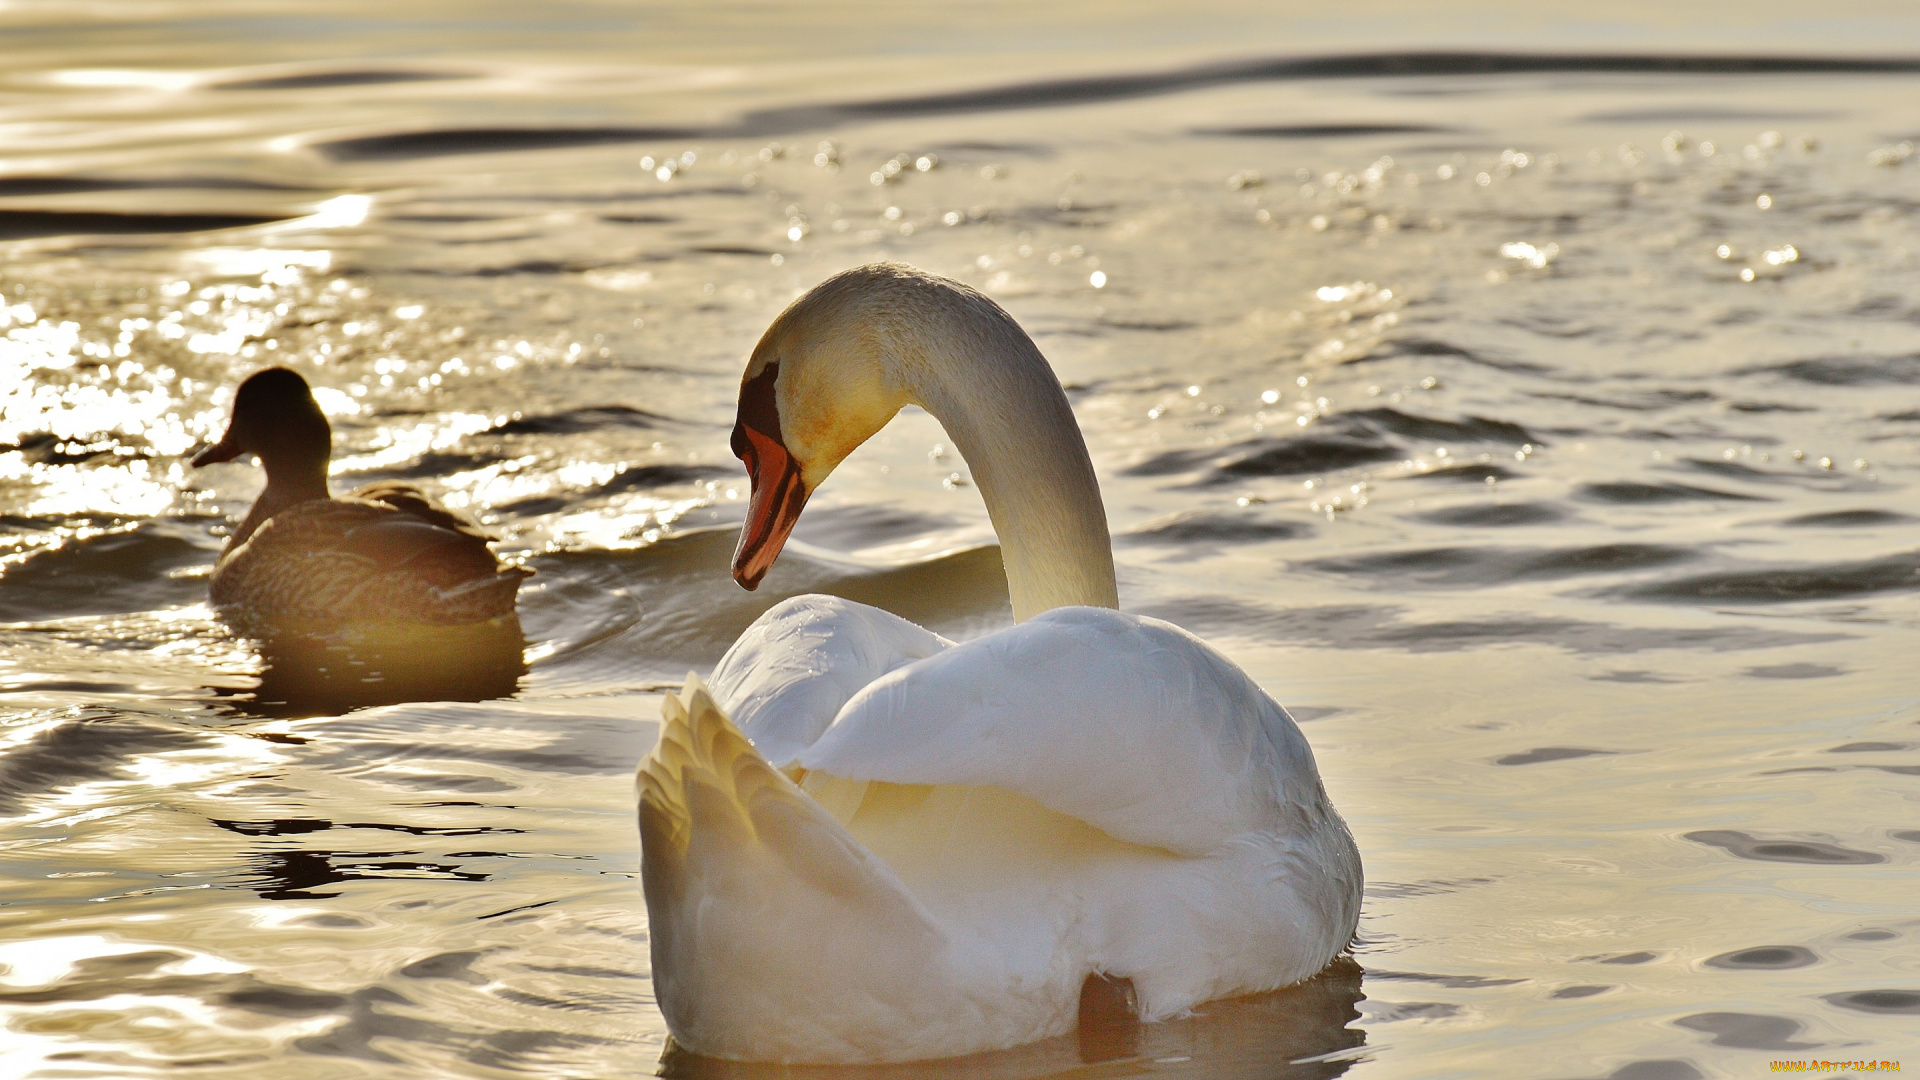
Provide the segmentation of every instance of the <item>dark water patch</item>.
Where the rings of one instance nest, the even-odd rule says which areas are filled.
[[[698,137],[704,132],[695,128],[622,126],[527,128],[523,127],[455,127],[384,133],[319,141],[309,145],[327,158],[338,162],[383,161],[476,154],[518,152],[652,141],[675,141]]]
[[[425,878],[454,881],[483,882],[491,879],[488,873],[465,869],[462,863],[402,858],[418,854],[410,851],[348,852],[314,851],[271,851],[250,856],[246,870],[237,875],[230,886],[249,889],[268,900],[304,900],[337,898],[342,891],[330,887],[352,881]]]
[[[1499,355],[1487,349],[1473,350],[1439,340],[1420,338],[1403,338],[1385,342],[1371,350],[1366,356],[1349,362],[1356,363],[1395,358],[1450,358],[1462,360],[1476,365],[1514,374],[1535,375],[1552,375],[1556,370],[1549,366]]]
[[[627,468],[594,490],[601,495],[687,484],[702,483],[710,480],[740,478],[737,470],[719,466],[699,465],[654,464]]]
[[[1815,491],[1855,490],[1875,490],[1878,486],[1872,481],[1837,470],[1808,470],[1782,471],[1759,468],[1742,462],[1720,458],[1683,458],[1677,463],[1686,469],[1740,482],[1767,484],[1788,484]]]
[[[1669,684],[1682,682],[1686,680],[1647,670],[1617,670],[1588,677],[1594,681],[1605,681],[1632,684]]]
[[[1814,407],[1790,404],[1749,401],[1728,402],[1727,406],[1730,410],[1750,414],[1783,413],[1803,413],[1816,411]]]
[[[485,431],[490,435],[568,435],[610,430],[655,430],[665,427],[683,427],[685,422],[664,415],[625,405],[606,405],[575,408],[549,414],[530,416],[518,415]]]
[[[655,489],[739,477],[736,470],[716,466],[664,464],[629,467],[603,483],[583,494],[534,496],[495,506],[496,511],[523,516],[538,516],[557,512],[573,506],[582,498],[604,497],[634,491]]]
[[[1920,410],[1911,410],[1882,416],[1881,419],[1896,422],[1920,422]]]
[[[1805,601],[1869,595],[1885,592],[1920,589],[1920,550],[1871,560],[1815,566],[1793,566],[1712,573],[1611,590],[1611,595],[1632,599],[1668,602],[1747,604]]]
[[[452,474],[484,468],[508,460],[511,455],[503,452],[484,450],[463,451],[432,451],[424,454],[410,462],[379,466],[362,470],[343,470],[338,475],[377,478],[381,480],[410,480],[433,479]]]
[[[50,432],[32,432],[19,435],[14,444],[0,444],[0,451],[19,451],[27,461],[55,465],[80,464],[104,458],[116,463],[132,460],[146,460],[152,457],[137,444],[130,445],[118,437],[97,435],[87,440],[63,438]]]
[[[1744,673],[1750,677],[1772,679],[1804,679],[1833,677],[1848,673],[1848,669],[1825,665],[1801,662],[1776,665],[1759,666],[1746,669]]]
[[[336,829],[360,829],[397,832],[418,836],[464,836],[497,833],[517,834],[525,831],[520,829],[485,826],[465,827],[440,827],[371,822],[335,822],[324,819],[288,818],[283,819],[249,820],[209,819],[210,823],[225,830],[248,836],[278,836],[297,835]]]
[[[1877,929],[1868,929],[1847,934],[1845,939],[1863,941],[1882,941],[1895,939],[1899,936],[1892,931]],[[1908,838],[1920,843],[1920,833]]]
[[[1732,970],[1786,970],[1810,966],[1818,962],[1818,955],[1801,945],[1755,947],[1719,954],[1706,960],[1706,966]]]
[[[556,900],[546,900],[516,906],[482,915],[476,917],[477,920],[488,920],[521,913],[550,906],[560,901]],[[477,804],[461,804],[465,805],[479,805]]]
[[[516,965],[523,970],[545,973],[570,975],[591,978],[631,980],[645,979],[649,977],[648,971],[640,970],[625,970],[586,965],[544,965],[523,963]]]
[[[1175,319],[1127,318],[1109,317],[1098,320],[1099,325],[1109,328],[1132,331],[1154,333],[1174,332],[1196,328],[1199,324],[1189,320]]]
[[[0,622],[18,622],[89,615],[116,614],[180,607],[206,599],[204,579],[176,575],[172,572],[213,563],[218,550],[200,522],[183,519],[158,519],[133,528],[70,539],[58,546],[42,549],[0,569]]]
[[[1639,482],[1625,481],[1581,484],[1577,490],[1579,496],[1595,501],[1624,505],[1655,504],[1694,501],[1762,501],[1762,497],[1677,483],[1652,484]]]
[[[1614,988],[1610,985],[1575,985],[1557,989],[1547,996],[1552,999],[1579,999],[1599,995]]]
[[[1909,749],[1911,744],[1890,742],[1856,742],[1829,748],[1826,753],[1835,753],[1883,752]]]
[[[617,224],[640,225],[671,224],[682,222],[684,218],[674,216],[657,214],[601,214],[598,219],[604,222]]]
[[[0,209],[0,241],[71,235],[111,235],[172,234],[221,230],[264,225],[298,215],[268,215],[189,213],[172,214]]]
[[[0,198],[148,190],[237,190],[303,192],[319,190],[308,186],[281,183],[242,177],[197,175],[146,177],[106,177],[51,175],[15,175],[0,177]]]
[[[289,635],[259,642],[261,665],[257,683],[238,692],[223,687],[213,688],[228,713],[250,717],[300,717],[343,713],[358,708],[414,701],[482,701],[513,696],[528,670],[524,655],[527,641],[516,614],[487,622],[454,626],[406,626],[392,632],[341,633],[325,639]]]
[[[1913,520],[1910,516],[1889,511],[1869,509],[1859,509],[1806,514],[1783,520],[1780,524],[1790,527],[1829,528],[1852,528],[1896,524]]]
[[[1468,443],[1490,443],[1513,446],[1530,444],[1546,445],[1544,441],[1517,423],[1471,415],[1459,420],[1448,420],[1403,412],[1393,408],[1380,407],[1339,414],[1343,418],[1370,428],[1417,440]]]
[[[1399,123],[1347,123],[1332,124],[1258,125],[1193,129],[1190,134],[1200,136],[1282,139],[1338,138],[1383,135],[1426,134],[1448,134],[1458,130],[1441,126]]]
[[[1889,834],[1896,839],[1912,843],[1920,844],[1920,830],[1898,830]]]
[[[836,507],[811,507],[793,532],[795,539],[837,551],[855,551],[865,548],[897,543],[953,527],[957,523],[952,518],[915,512],[895,506],[852,505]]]
[[[1249,439],[1225,449],[1195,449],[1162,452],[1122,471],[1128,476],[1161,476],[1189,473],[1211,465],[1204,483],[1214,485],[1239,482],[1249,478],[1272,476],[1291,476],[1330,471],[1401,458],[1401,451],[1379,440],[1357,437],[1315,434],[1278,439]]]
[[[1824,995],[1822,999],[1833,1005],[1854,1011],[1886,1015],[1920,1015],[1920,991],[1889,989],[1879,989]]]
[[[1783,840],[1762,840],[1744,832],[1733,830],[1704,830],[1686,833],[1683,838],[1697,843],[1720,848],[1737,858],[1767,862],[1783,862],[1816,865],[1865,865],[1885,863],[1886,857],[1875,853],[1860,851],[1824,841],[1805,839]]]
[[[1341,413],[1323,420],[1309,432],[1284,438],[1260,437],[1220,447],[1166,451],[1125,469],[1125,475],[1161,476],[1208,470],[1202,484],[1213,486],[1242,482],[1250,478],[1292,476],[1332,471],[1409,456],[1403,441],[1497,444],[1516,446],[1541,441],[1518,424],[1476,416],[1453,420],[1416,415],[1385,407]]]
[[[1458,1015],[1463,1011],[1461,1006],[1452,1003],[1434,1002],[1397,1002],[1377,1001],[1368,1011],[1364,1019],[1371,1025],[1384,1024],[1412,1020],[1438,1020]]]
[[[1117,100],[1248,82],[1364,78],[1424,78],[1572,72],[1660,75],[1899,73],[1920,71],[1920,61],[1898,58],[1838,58],[1816,57],[1573,53],[1568,54],[1443,51],[1403,51],[1207,63],[1166,71],[1066,78],[841,105],[772,110],[751,115],[744,126],[757,130],[768,125],[812,127],[836,118],[897,118],[1050,107]]]
[[[1412,480],[1486,484],[1489,480],[1496,482],[1513,478],[1520,474],[1503,466],[1486,462],[1467,462],[1426,469],[1407,474],[1404,478]]]
[[[93,695],[111,695],[132,693],[139,689],[135,684],[95,680],[67,679],[0,683],[0,694],[27,693],[83,693]]]
[[[1564,520],[1568,516],[1565,511],[1547,503],[1497,503],[1453,507],[1418,515],[1418,519],[1436,524],[1464,527],[1502,527],[1547,524]]]
[[[1735,370],[1734,375],[1777,374],[1815,385],[1834,386],[1920,385],[1920,354],[1872,357],[1836,357],[1807,359],[1783,364]]]
[[[1715,395],[1706,391],[1692,390],[1649,389],[1638,391],[1621,391],[1609,397],[1565,393],[1529,392],[1527,396],[1539,399],[1564,401],[1576,404],[1636,412],[1651,412],[1682,405],[1694,404],[1713,400]]]
[[[1866,767],[1893,775],[1912,776],[1920,776],[1920,765],[1874,765]]]
[[[1113,224],[1118,205],[1113,203],[1094,204],[1072,201],[1064,197],[1058,201],[1028,204],[994,215],[990,220],[1032,223],[1070,228],[1095,229],[1105,228]],[[1048,332],[1053,335],[1076,334],[1076,330],[1065,327],[1056,327]],[[1085,336],[1098,336],[1096,332],[1089,330],[1080,332]]]
[[[1396,606],[1335,605],[1298,609],[1275,609],[1225,596],[1202,596],[1149,605],[1140,612],[1170,621],[1204,637],[1229,637],[1308,642],[1347,649],[1384,648],[1420,653],[1460,651],[1501,644],[1549,645],[1582,655],[1622,655],[1657,649],[1721,652],[1774,648],[1850,638],[1844,633],[1811,634],[1743,626],[1684,628],[1643,628],[1568,619],[1524,616],[1407,624],[1397,617],[1406,610]]]
[[[1716,476],[1751,482],[1776,483],[1792,480],[1789,475],[1757,468],[1742,462],[1715,458],[1681,458],[1680,464],[1691,470]]]
[[[1659,954],[1647,951],[1638,951],[1630,953],[1603,957],[1588,958],[1602,964],[1629,966],[1637,966],[1652,962],[1659,958]]]
[[[1786,1017],[1732,1012],[1708,1012],[1683,1017],[1674,1021],[1676,1026],[1710,1035],[1712,1045],[1751,1049],[1792,1051],[1820,1047],[1823,1043],[1799,1041],[1792,1038],[1801,1032],[1804,1024]]]
[[[1603,755],[1614,755],[1620,751],[1572,747],[1541,747],[1518,753],[1505,755],[1494,760],[1494,764],[1504,766],[1517,766]]]
[[[1207,550],[1229,545],[1296,539],[1313,534],[1313,526],[1299,522],[1266,520],[1254,515],[1212,511],[1196,511],[1177,514],[1145,523],[1114,538],[1116,543],[1125,546],[1183,546]]]
[[[685,249],[690,253],[741,256],[747,256],[764,259],[775,253],[772,249],[738,245],[711,244],[695,246]]]
[[[1670,565],[1698,557],[1692,549],[1652,544],[1610,544],[1574,549],[1475,547],[1446,547],[1318,559],[1298,564],[1318,572],[1369,577],[1389,586],[1468,587],[1527,580],[1554,579],[1590,574],[1623,573]]]
[[[1453,975],[1373,969],[1367,972],[1368,979],[1388,981],[1410,981],[1439,985],[1451,988],[1474,989],[1523,984],[1527,979],[1461,975]]]
[[[197,733],[89,709],[71,718],[63,717],[13,745],[0,756],[0,814],[22,814],[38,797],[60,792],[76,785],[123,777],[132,764],[154,754],[192,749],[206,742]]]
[[[232,79],[205,84],[211,89],[229,91],[317,89],[355,86],[384,85],[465,79],[474,77],[464,73],[414,69],[339,68],[280,75]]]

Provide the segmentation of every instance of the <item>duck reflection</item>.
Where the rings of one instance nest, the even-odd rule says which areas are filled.
[[[1089,1075],[1116,1076],[1148,1071],[1161,1076],[1259,1076],[1273,1080],[1323,1080],[1343,1074],[1355,1061],[1355,1055],[1339,1054],[1365,1044],[1365,1031],[1348,1026],[1357,1018],[1364,970],[1350,958],[1342,956],[1306,983],[1270,993],[1208,1002],[1184,1018],[1145,1025],[1116,1014],[1105,998],[1123,999],[1128,990],[1124,984],[1101,980],[1092,1006],[1083,987],[1082,1024],[1075,1034],[1005,1051],[956,1059],[885,1066],[805,1066],[738,1063],[694,1055],[669,1042],[657,1075],[683,1080],[1016,1080]]]
[[[480,622],[449,626],[415,624],[356,629],[322,637],[286,635],[259,640],[262,669],[250,695],[232,697],[231,707],[243,716],[290,717],[336,714],[363,707],[415,701],[479,701],[514,695],[528,670],[525,658],[526,638],[516,613]],[[215,690],[229,696],[233,689]]]

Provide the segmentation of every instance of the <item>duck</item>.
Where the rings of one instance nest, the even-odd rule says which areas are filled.
[[[910,403],[934,415],[969,466],[1001,545],[1014,624],[958,643],[878,608],[820,594],[792,597],[768,609],[726,652],[707,680],[695,674],[663,700],[659,741],[638,769],[638,816],[655,996],[676,1048],[703,1057],[786,1064],[892,1063],[972,1055],[1072,1033],[1096,996],[1143,1023],[1181,1016],[1206,1001],[1279,989],[1314,977],[1352,945],[1364,880],[1358,847],[1322,785],[1311,747],[1287,711],[1225,655],[1177,625],[1120,610],[1110,537],[1095,471],[1066,395],[1041,351],[1004,308],[963,283],[885,262],[851,269],[822,281],[775,318],[752,352],[742,382],[731,446],[750,474],[747,516],[730,569],[738,584],[754,590],[774,564],[808,499],[842,460]]]
[[[218,615],[242,632],[261,636],[326,633],[363,628],[478,624],[515,615],[518,587],[531,570],[502,563],[488,546],[494,538],[467,517],[440,506],[414,485],[391,481],[369,484],[337,498],[328,489],[332,430],[303,376],[287,367],[270,367],[249,375],[236,390],[230,423],[222,439],[198,453],[191,461],[198,468],[255,454],[266,470],[266,486],[228,540],[211,573],[210,599]]]

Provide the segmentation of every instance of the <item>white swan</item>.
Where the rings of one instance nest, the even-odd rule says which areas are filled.
[[[1210,999],[1277,988],[1313,976],[1351,942],[1363,879],[1356,845],[1323,791],[1308,743],[1284,710],[1220,653],[1173,624],[1119,612],[1106,521],[1091,463],[1064,393],[1037,347],[1002,308],[966,285],[885,263],[851,270],[825,281],[780,314],[756,347],[744,377],[733,446],[751,472],[752,495],[733,574],[752,589],[771,566],[809,495],[843,458],[910,402],[936,416],[970,466],[1000,538],[1017,626],[958,645],[886,612],[828,596],[800,596],[777,605],[746,631],[717,666],[711,696],[697,678],[664,705],[661,742],[640,769],[640,823],[656,997],[676,1042],[695,1053],[748,1061],[838,1063],[920,1060],[1003,1048],[1072,1031],[1088,976],[1130,980],[1141,1019],[1164,1019]]]

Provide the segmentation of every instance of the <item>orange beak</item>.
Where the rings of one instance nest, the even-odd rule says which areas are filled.
[[[748,514],[732,564],[733,577],[745,589],[754,591],[773,565],[798,520],[809,495],[799,465],[778,439],[745,423],[737,423],[733,438],[733,450],[747,466],[751,487]]]

